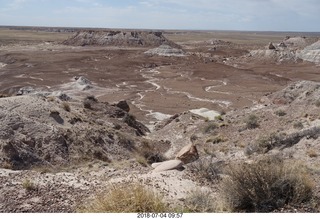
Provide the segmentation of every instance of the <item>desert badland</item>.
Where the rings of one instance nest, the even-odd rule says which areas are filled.
[[[60,28],[0,27],[0,212],[129,212],[133,211],[186,212],[320,212],[320,33],[213,31],[174,31],[86,29]],[[151,197],[146,197],[146,206],[141,206],[137,197],[132,194],[135,201],[127,203],[119,198],[129,192],[125,190],[128,184],[132,190],[142,193],[152,192]],[[131,209],[122,205],[131,205]]]

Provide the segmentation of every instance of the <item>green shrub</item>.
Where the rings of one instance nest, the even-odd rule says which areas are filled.
[[[250,164],[244,163],[235,163],[230,165],[227,171],[228,177],[226,177],[221,181],[220,188],[220,194],[221,202],[225,204],[224,209],[229,209],[234,212],[269,212],[289,204],[298,205],[308,201],[313,197],[313,185],[306,168],[302,164],[285,163],[280,160],[270,159],[271,158]]]

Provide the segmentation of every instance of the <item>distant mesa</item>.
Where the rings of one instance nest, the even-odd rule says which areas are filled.
[[[79,31],[72,36],[68,39],[62,43],[66,45],[79,46],[121,46],[144,47],[154,47],[159,46],[163,44],[166,44],[176,48],[180,46],[167,39],[163,36],[162,32],[135,31],[95,31],[89,30],[91,31]]]

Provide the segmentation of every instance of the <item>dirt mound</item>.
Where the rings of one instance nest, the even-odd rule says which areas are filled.
[[[261,50],[261,49],[259,50],[254,50],[250,51],[249,55],[246,55],[247,58],[252,59],[258,62],[279,62],[277,63],[286,62],[297,62],[299,59],[294,51],[288,50],[267,49]]]
[[[290,47],[293,48],[301,49],[305,47],[307,45],[307,41],[305,37],[286,37],[284,41],[283,41],[285,45]]]
[[[133,31],[129,32],[119,31],[79,31],[72,36],[68,39],[62,43],[66,45],[81,46],[123,46],[144,47],[159,46],[163,44],[167,44],[173,47],[179,47],[178,45],[172,42],[165,38],[161,32],[145,32]]]
[[[229,46],[233,44],[231,42],[218,39],[211,39],[207,41],[206,42],[206,43],[214,46]]]
[[[304,60],[320,64],[320,40],[311,45],[306,47],[297,54],[299,58],[303,59]]]
[[[127,159],[133,156],[133,150],[135,150],[135,144],[140,141],[139,136],[146,134],[149,130],[132,116],[125,111],[115,106],[99,102],[94,97],[89,97],[82,101],[75,101],[71,102],[63,101],[55,97],[44,97],[40,95],[26,95],[0,99],[0,117],[1,121],[0,134],[0,167],[10,167],[14,169],[24,169],[36,165],[57,166],[69,164],[86,160],[101,160],[105,162],[109,162],[113,160]]]
[[[172,48],[171,46],[167,45],[162,45],[157,48],[151,49],[145,52],[145,54],[153,55],[166,56],[178,56],[176,57],[184,56],[187,54],[181,49]]]
[[[292,84],[280,91],[276,92],[275,93],[271,95],[272,102],[280,104],[291,104],[306,105],[311,104],[317,101],[320,95],[320,83],[316,82],[308,81],[299,81]]]

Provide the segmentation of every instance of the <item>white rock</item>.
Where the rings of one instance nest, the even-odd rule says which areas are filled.
[[[177,169],[181,167],[182,167],[183,163],[182,161],[178,160],[169,160],[167,161],[161,162],[160,164],[156,166],[153,172],[160,172],[170,170]]]

